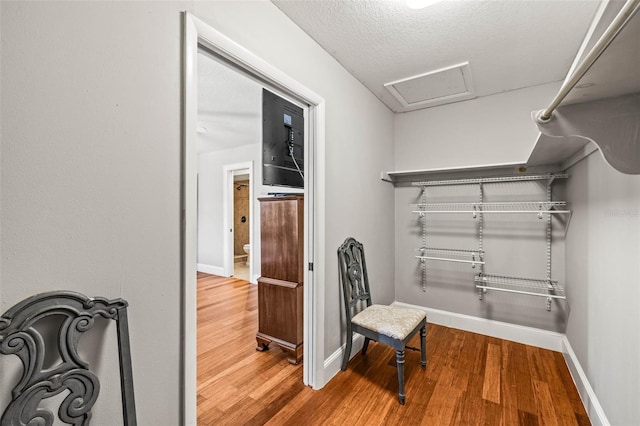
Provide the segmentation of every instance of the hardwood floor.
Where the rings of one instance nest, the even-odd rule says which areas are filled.
[[[420,352],[407,351],[405,365],[407,402],[403,407],[397,403],[397,380],[394,351],[382,345],[371,342],[366,358],[358,354],[350,362],[347,371],[338,373],[323,389],[315,391],[302,384],[302,364],[295,366],[288,363],[285,354],[276,346],[265,352],[256,352],[257,310],[257,287],[241,280],[198,273],[198,425],[263,425],[326,425],[360,424],[373,425],[419,424],[440,425],[586,425],[590,423],[568,371],[562,354],[525,345],[431,324],[427,326],[427,371],[420,370]],[[417,335],[410,345],[420,347]]]

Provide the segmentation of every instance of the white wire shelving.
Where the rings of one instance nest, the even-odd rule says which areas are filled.
[[[566,299],[564,288],[555,280],[551,280],[527,278],[484,274],[477,274],[474,279],[477,290],[491,290],[535,296],[546,297],[549,306],[551,299]]]
[[[527,181],[545,180],[553,182],[553,180],[561,178],[568,178],[568,174],[564,173],[556,173],[554,174],[532,175],[510,176],[503,177],[481,178],[460,179],[450,180],[436,180],[430,181],[412,182],[411,185],[423,187],[436,186],[461,185],[479,184],[486,183],[522,182]]]
[[[560,209],[567,206],[565,201],[514,201],[512,202],[481,202],[459,203],[429,203],[413,204],[412,207],[416,209],[411,212],[418,215],[432,214],[471,214],[475,219],[479,213],[486,214],[498,213],[507,214],[527,214],[525,213],[537,214],[540,219],[543,214],[570,214],[571,210]]]
[[[555,280],[551,280],[551,261],[552,215],[568,215],[560,220],[565,226],[565,233],[571,219],[571,210],[567,208],[566,201],[553,201],[551,188],[555,179],[568,178],[567,173],[538,175],[521,175],[515,176],[412,182],[411,186],[422,187],[421,203],[411,205],[412,213],[419,215],[422,228],[422,246],[416,249],[415,258],[420,261],[422,270],[422,282],[423,292],[427,287],[427,261],[464,263],[479,268],[474,281],[480,300],[488,290],[547,297],[547,310],[551,310],[552,300],[566,299],[564,288]],[[485,274],[484,229],[484,214],[536,214],[538,219],[546,218],[546,279],[541,279]],[[478,249],[474,250],[427,247],[427,217],[438,214],[468,214],[477,220]],[[528,181],[546,181],[546,200],[484,202],[484,185],[505,182],[525,182]],[[429,187],[451,185],[478,185],[478,202],[428,202],[427,192]]]
[[[421,254],[414,256],[422,261],[428,260],[470,264],[474,269],[476,265],[484,265],[485,263],[483,259],[484,252],[480,250],[453,249],[443,248],[424,247],[415,250]]]

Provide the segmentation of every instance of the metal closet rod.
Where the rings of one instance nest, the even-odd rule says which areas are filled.
[[[537,118],[538,122],[545,123],[551,119],[553,112],[591,67],[600,56],[628,23],[636,12],[640,9],[640,0],[628,0],[615,18],[596,43],[575,70],[569,79],[564,82],[556,96],[545,110],[542,111]]]

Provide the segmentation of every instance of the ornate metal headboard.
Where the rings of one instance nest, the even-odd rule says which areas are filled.
[[[127,315],[127,301],[120,299],[90,298],[78,293],[69,291],[55,291],[32,296],[17,304],[0,317],[0,354],[16,354],[23,363],[22,376],[12,391],[12,398],[0,420],[1,426],[25,425],[37,419],[41,424],[52,425],[54,417],[50,411],[39,406],[42,400],[55,396],[64,391],[70,391],[59,406],[58,417],[65,423],[76,425],[88,425],[91,418],[91,411],[99,394],[100,384],[96,375],[89,370],[89,365],[79,357],[77,349],[80,336],[93,326],[95,317],[99,315],[107,319],[116,320],[117,329],[124,425],[136,425],[136,421]],[[40,320],[54,315],[63,316],[57,336],[60,364],[44,369],[45,340],[34,324]]]

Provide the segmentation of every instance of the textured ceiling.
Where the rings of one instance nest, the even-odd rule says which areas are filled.
[[[404,106],[385,88],[384,84],[469,61],[476,96],[485,96],[501,92],[563,80],[568,72],[592,21],[599,2],[595,0],[555,0],[551,1],[531,0],[447,0],[420,10],[409,9],[403,0],[376,1],[318,0],[272,0],[274,4],[335,58],[393,111],[403,112],[414,108]]]

